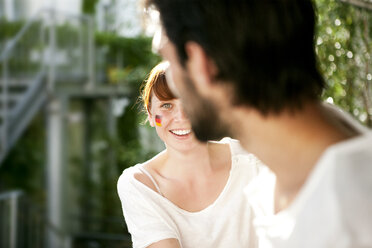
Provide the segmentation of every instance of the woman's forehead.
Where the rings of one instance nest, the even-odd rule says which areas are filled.
[[[156,95],[157,94],[152,94],[152,100],[151,98],[152,103],[167,102],[177,102],[181,101],[177,98],[175,98],[167,100],[164,99],[164,100],[159,99]]]
[[[153,93],[155,92],[152,92],[151,97],[151,101],[155,103],[158,102],[160,102],[160,99],[156,96],[157,95]]]
[[[153,91],[152,91],[151,95],[151,99],[153,102],[157,101],[162,102],[168,101],[166,102],[170,101],[174,101],[179,99],[178,98],[162,99],[161,98],[163,98],[161,95],[160,98],[158,97],[156,93]]]

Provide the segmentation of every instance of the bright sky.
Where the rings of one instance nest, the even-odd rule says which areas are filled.
[[[141,18],[142,10],[140,10],[138,4],[138,0],[116,0],[116,5],[114,6],[114,10],[111,14],[115,16],[116,20],[116,27],[120,34],[126,36],[136,36],[142,32]],[[26,15],[28,17],[34,17],[37,11],[43,8],[51,8],[71,14],[75,15],[80,14],[81,10],[81,4],[82,0],[13,0],[0,0],[1,1],[5,1],[5,6],[9,6],[8,15],[13,17],[12,9],[13,3],[21,4],[20,6],[16,4],[17,8],[23,7],[22,15]],[[99,5],[105,4],[110,4],[112,0],[101,0]],[[102,19],[101,22],[105,22]]]
[[[66,11],[67,12],[72,14],[76,14],[80,13],[81,5],[81,0],[27,0],[31,3],[30,6],[30,13],[32,14],[36,12],[39,9],[43,7],[52,7],[58,10]]]

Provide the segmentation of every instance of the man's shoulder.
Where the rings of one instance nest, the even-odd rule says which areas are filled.
[[[363,183],[367,183],[372,185],[372,179],[371,181],[372,173],[372,133],[367,134],[348,140],[337,149],[335,149],[333,156],[335,162],[334,167],[336,178],[340,178],[340,180],[347,180],[354,181],[358,184]]]
[[[349,211],[353,212],[357,211],[356,209],[362,205],[370,205],[372,209],[372,179],[372,135],[366,134],[345,141],[335,145],[328,149],[319,161],[312,175],[307,188],[311,189],[312,195],[323,202],[332,202],[341,208],[341,212]]]
[[[340,154],[337,160],[340,166],[336,165],[334,172],[335,178],[334,182],[335,194],[343,220],[344,225],[355,234],[354,239],[361,244],[372,244],[372,238],[370,234],[372,231],[372,193],[372,134],[367,137],[360,137],[350,142],[349,150],[342,150],[346,155]]]
[[[327,169],[322,171],[329,175],[328,180],[334,181],[336,189],[347,187],[361,187],[361,190],[364,186],[370,185],[372,188],[372,133],[368,133],[347,140],[339,143],[329,148],[320,160],[319,164]]]
[[[369,132],[347,140],[334,145],[328,149],[325,153],[323,157],[323,162],[333,164],[335,170],[354,170],[358,167],[363,167],[372,168],[372,132]]]
[[[343,208],[344,212],[349,212],[348,215],[352,215],[364,212],[366,214],[370,212],[369,216],[372,220],[372,212],[369,210],[372,209],[372,133],[368,133],[357,137],[353,138],[344,142],[334,149],[331,160],[333,164],[332,165],[331,175],[334,179],[333,184],[336,199]],[[369,209],[364,209],[367,205]]]

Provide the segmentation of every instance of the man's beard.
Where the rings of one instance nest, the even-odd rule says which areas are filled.
[[[210,140],[219,140],[224,137],[231,136],[228,128],[225,122],[221,120],[218,110],[214,104],[208,100],[204,98],[197,92],[195,87],[192,81],[187,75],[183,77],[185,87],[185,91],[181,99],[183,103],[185,112],[190,120],[194,134],[197,139],[202,142],[206,142]]]

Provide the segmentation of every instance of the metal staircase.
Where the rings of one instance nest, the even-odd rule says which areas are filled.
[[[0,67],[0,165],[8,153],[35,115],[53,94],[58,94],[56,87],[61,84],[83,85],[94,85],[93,32],[92,18],[85,16],[75,16],[47,9],[38,12],[34,18],[27,21],[13,38],[5,40],[1,36]]]
[[[16,205],[22,202],[26,194],[17,192],[0,193],[0,247],[70,247],[74,243],[82,247],[92,244],[103,244],[97,247],[118,247],[118,242],[124,247],[129,247],[131,242],[128,235],[103,233],[93,233],[79,230],[74,232],[68,229],[70,218],[66,207],[66,167],[66,127],[69,102],[73,99],[104,99],[109,103],[112,99],[129,95],[130,88],[102,83],[96,84],[94,33],[93,18],[83,15],[72,15],[48,9],[39,11],[34,18],[26,21],[21,29],[11,38],[0,37],[0,166],[10,151],[34,117],[41,109],[45,108],[46,130],[46,198],[45,211],[39,216],[42,221],[37,224],[23,224],[25,209],[32,205]],[[37,245],[22,233],[33,236],[33,229],[41,231],[36,235]],[[122,218],[109,223],[122,226]],[[97,53],[97,67],[103,61]]]
[[[1,139],[0,162],[2,162],[11,148],[16,142],[31,120],[47,99],[47,95],[45,85],[45,73],[42,71],[32,79],[6,80],[7,79],[1,81],[1,88],[2,94],[1,98],[0,121]]]

